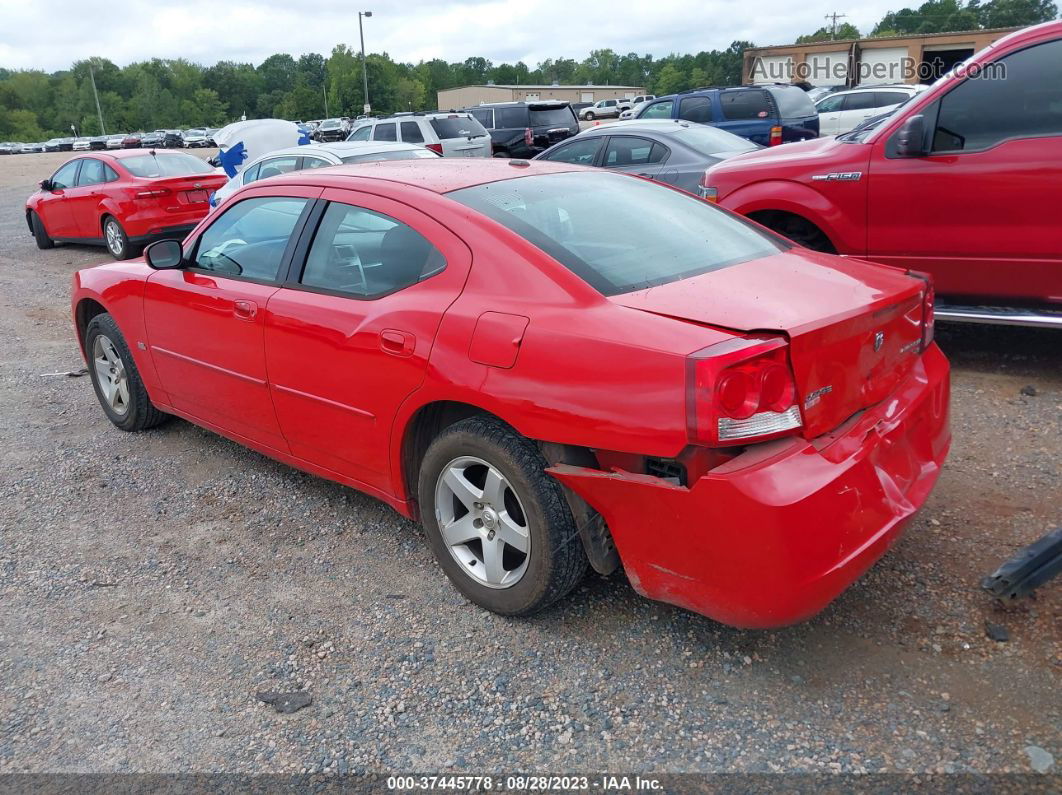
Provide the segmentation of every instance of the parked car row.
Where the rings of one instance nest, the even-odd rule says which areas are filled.
[[[194,128],[185,131],[162,129],[147,133],[141,132],[112,134],[101,136],[90,136],[55,138],[39,143],[26,143],[6,142],[0,143],[0,155],[46,152],[71,151],[93,151],[126,148],[154,147],[175,148],[215,147],[212,135],[217,132],[217,128]]]

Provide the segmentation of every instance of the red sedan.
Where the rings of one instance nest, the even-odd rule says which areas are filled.
[[[559,164],[480,160],[385,163],[297,172],[243,188],[185,240],[149,246],[146,261],[81,270],[75,277],[73,307],[77,334],[103,411],[119,429],[138,432],[175,414],[291,465],[359,489],[422,521],[439,564],[463,594],[490,610],[511,615],[530,614],[570,592],[589,565],[606,575],[621,565],[638,592],[741,627],[771,627],[798,621],[817,613],[880,557],[928,496],[948,451],[949,366],[933,339],[932,288],[924,278],[894,268],[812,252],[691,195],[646,180]]]
[[[121,260],[138,255],[144,244],[165,238],[182,239],[209,211],[209,194],[226,183],[227,178],[201,159],[187,153],[147,150],[124,150],[74,158],[63,165],[30,196],[26,204],[26,220],[39,248],[48,249],[58,242],[104,245],[114,258]]]

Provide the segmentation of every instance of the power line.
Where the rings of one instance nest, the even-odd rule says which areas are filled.
[[[847,14],[839,14],[836,12],[832,12],[834,13],[825,15],[825,19],[831,22],[831,30],[830,37],[832,41],[836,38],[837,20],[840,19],[846,18]]]

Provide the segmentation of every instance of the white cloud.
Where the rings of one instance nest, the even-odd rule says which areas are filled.
[[[795,4],[786,0],[761,0],[754,4],[732,0],[653,0],[623,5],[611,0],[455,0],[449,2],[359,0],[374,12],[365,22],[366,50],[389,53],[393,59],[413,62],[438,57],[451,61],[479,55],[496,62],[524,60],[531,67],[547,57],[583,58],[594,48],[657,55],[726,48],[733,40],[749,40],[761,45],[786,43],[825,24],[825,14],[834,10],[836,3]],[[124,0],[92,7],[66,0],[0,0],[0,67],[59,70],[79,59],[99,54],[121,65],[153,57],[182,58],[206,64],[224,59],[259,63],[270,54],[317,52],[327,55],[338,42],[358,48],[357,7],[346,2],[291,0],[184,0],[170,5],[151,0]],[[904,5],[890,0],[869,0],[846,18],[867,33],[886,11]]]

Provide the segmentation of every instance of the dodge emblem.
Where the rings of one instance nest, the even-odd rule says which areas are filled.
[[[880,350],[883,344],[885,335],[883,331],[877,331],[874,337],[873,350],[876,352]]]

